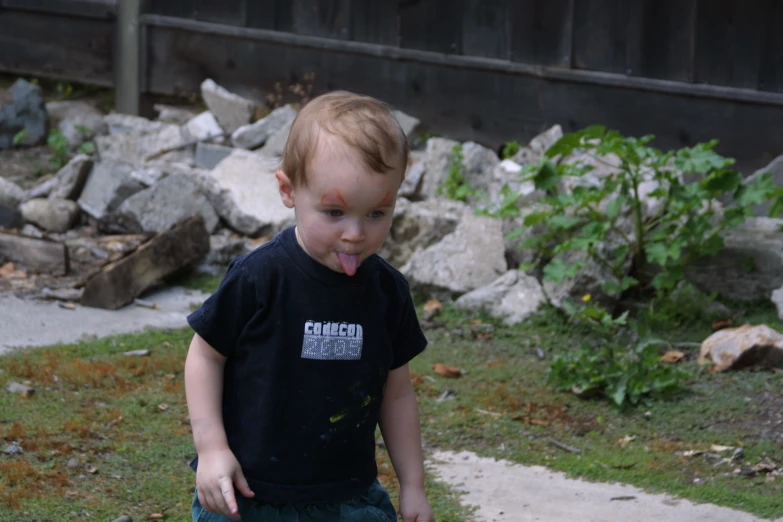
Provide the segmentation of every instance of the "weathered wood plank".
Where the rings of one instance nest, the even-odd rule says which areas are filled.
[[[202,215],[197,215],[184,221],[170,230],[158,234],[129,255],[104,267],[86,281],[83,294],[80,303],[85,306],[114,310],[128,304],[158,281],[180,269],[197,262],[209,251],[209,235],[206,230]]]
[[[462,22],[463,0],[401,0],[398,8],[400,47],[450,54],[462,54],[462,44],[461,32]]]
[[[152,91],[161,93],[188,92],[197,93],[205,71],[224,86],[251,85],[259,89],[271,89],[279,79],[311,72],[316,74],[315,92],[343,88],[376,96],[421,119],[431,131],[464,141],[473,140],[495,149],[510,139],[527,140],[556,122],[568,130],[595,124],[603,124],[631,135],[656,134],[656,146],[667,148],[717,138],[721,140],[720,152],[738,159],[738,167],[744,171],[759,168],[780,153],[779,136],[783,135],[783,105],[762,102],[761,97],[754,103],[732,101],[730,89],[720,88],[708,99],[695,93],[708,87],[692,86],[677,91],[677,84],[666,84],[672,91],[663,93],[663,85],[654,93],[643,78],[606,77],[602,84],[584,81],[579,76],[598,75],[562,69],[561,80],[548,71],[549,80],[532,67],[526,74],[501,67],[481,66],[482,58],[443,57],[441,64],[407,55],[402,59],[386,53],[372,54],[349,50],[360,45],[353,42],[339,42],[341,49],[330,51],[328,46],[293,44],[282,38],[277,42],[234,36],[228,38],[215,34],[200,34],[173,28],[151,27],[150,32],[151,56],[149,73]],[[226,65],[228,56],[244,65],[240,68],[231,68]],[[398,53],[416,53],[402,49]]]
[[[190,18],[194,18],[195,8],[195,0],[147,0],[143,3],[147,4],[143,12],[175,17]]]
[[[15,11],[0,9],[0,70],[17,73],[66,79],[107,86],[113,84],[113,50],[115,43],[115,29],[113,21],[82,18],[65,18],[57,15],[34,12]]]
[[[626,72],[631,75],[688,82],[692,82],[694,78],[693,69],[693,57],[695,42],[696,0],[638,0],[628,3],[629,11],[627,23]]]
[[[0,231],[0,264],[7,262],[12,262],[19,265],[26,270],[54,275],[67,275],[70,269],[68,248],[65,244],[58,242],[19,235],[8,232]]]
[[[783,30],[783,2],[777,1],[773,1],[768,15],[766,26],[766,37],[761,55],[761,61],[759,69],[759,89],[766,91],[779,92],[783,92],[783,51]]]
[[[54,14],[63,14],[87,18],[112,19],[116,17],[116,4],[118,0],[0,0],[0,8],[4,8],[42,12]]]
[[[247,22],[247,17],[246,8],[247,0],[195,0],[194,18],[203,21],[239,26],[245,26]],[[256,0],[252,0],[256,3],[261,3]]]
[[[572,25],[574,0],[529,0],[522,2],[515,2],[510,5],[510,17],[512,30],[511,41],[512,60],[525,63],[564,67],[570,67],[571,59]]]
[[[766,37],[766,22],[771,4],[774,0],[699,0],[697,14],[694,69],[694,80],[699,83],[706,83],[756,89],[759,83],[759,67],[761,62],[762,50]]]
[[[626,23],[628,15],[627,2],[623,0],[579,0],[574,3],[573,52],[572,64],[574,68],[622,74],[626,72],[625,60],[626,56]]]
[[[397,0],[375,0],[371,3],[364,0],[351,0],[351,39],[363,42],[375,43],[394,46],[398,46]]]
[[[309,0],[292,0],[293,18],[293,30],[296,34],[343,39],[351,39],[351,0],[320,0],[316,2]]]
[[[246,8],[247,22],[247,27],[283,31],[291,31],[293,24],[292,2],[289,0],[269,0],[264,2],[260,2],[255,0],[248,0]]]
[[[502,59],[509,59],[511,51],[511,21],[508,8],[509,2],[505,0],[464,0],[465,4],[462,23],[462,46],[463,54],[467,55],[488,57]]]

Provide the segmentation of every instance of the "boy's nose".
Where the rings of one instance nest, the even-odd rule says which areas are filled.
[[[345,241],[352,242],[353,243],[362,241],[364,239],[363,228],[361,224],[355,221],[348,224],[345,228],[342,235],[342,239]]]

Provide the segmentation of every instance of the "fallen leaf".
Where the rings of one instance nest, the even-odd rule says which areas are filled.
[[[120,416],[110,421],[106,424],[106,428],[108,429],[120,423],[124,420],[124,416]]]
[[[631,442],[637,438],[636,436],[628,436],[618,439],[618,444],[621,448],[625,449],[630,443]]]
[[[0,277],[9,277],[7,276],[15,271],[15,267],[14,263],[10,262],[8,262],[1,266],[0,267]]]
[[[660,362],[668,364],[674,364],[681,361],[685,357],[685,353],[678,351],[668,351],[660,358]]]
[[[756,472],[762,472],[766,473],[774,471],[777,469],[777,465],[771,461],[767,456],[760,463],[752,467],[751,469]]]
[[[165,518],[165,515],[161,513],[152,513],[154,514],[150,514],[147,518],[147,520],[161,520]]]
[[[433,370],[438,374],[444,377],[450,378],[454,378],[462,376],[462,371],[459,369],[439,362],[433,366]]]
[[[85,469],[88,473],[93,474],[94,474],[98,472],[98,468],[91,464],[86,464],[85,467]]]
[[[711,451],[720,452],[732,450],[734,449],[733,447],[718,445],[712,445],[711,447]]]
[[[723,329],[731,326],[734,324],[734,320],[731,318],[726,318],[728,319],[719,320],[712,323],[711,328],[715,331]]]
[[[166,411],[169,407],[170,406],[166,403],[160,403],[162,404],[158,405],[158,409],[161,411]]]
[[[425,304],[423,308],[425,313],[424,318],[425,321],[430,321],[442,312],[442,304],[439,300],[435,299],[429,299]]]

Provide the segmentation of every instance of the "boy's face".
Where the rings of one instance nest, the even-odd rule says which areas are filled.
[[[373,172],[362,162],[358,151],[346,145],[339,138],[322,133],[315,152],[307,168],[307,186],[292,187],[287,176],[281,170],[276,174],[283,203],[288,207],[295,209],[297,239],[302,247],[312,258],[331,269],[352,276],[363,261],[381,247],[390,229],[398,190],[402,180],[400,175],[392,173],[382,174]]]

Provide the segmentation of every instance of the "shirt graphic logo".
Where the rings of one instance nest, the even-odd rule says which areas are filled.
[[[304,329],[304,336],[302,354],[302,359],[331,360],[360,360],[363,342],[363,330],[361,325],[345,323],[306,321]]]

